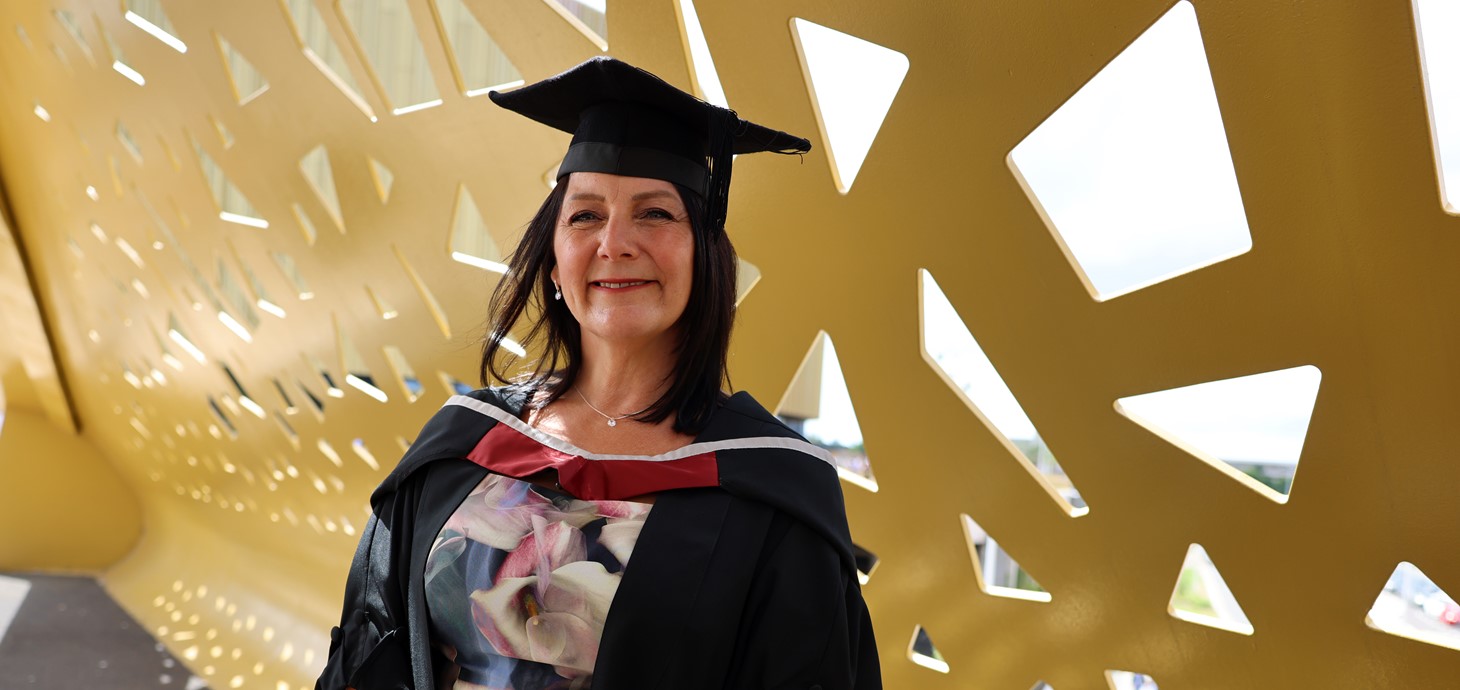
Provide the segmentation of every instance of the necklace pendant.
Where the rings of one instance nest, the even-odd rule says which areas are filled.
[[[608,426],[612,427],[616,427],[617,425],[617,421],[613,419],[609,419],[607,422]]]

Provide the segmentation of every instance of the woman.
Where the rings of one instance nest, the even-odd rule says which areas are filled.
[[[759,151],[806,152],[809,142],[744,121],[619,60],[596,58],[548,80],[490,97],[502,106],[574,135],[553,191],[528,227],[492,300],[492,330],[483,351],[482,380],[506,380],[513,361],[501,359],[501,341],[519,321],[530,320],[528,341],[544,353],[532,374],[511,386],[451,398],[372,497],[373,514],[350,570],[341,625],[335,629],[319,688],[677,688],[878,688],[881,682],[871,625],[859,592],[838,480],[828,455],[782,425],[746,394],[722,394],[735,296],[735,253],[723,229],[732,155]]]

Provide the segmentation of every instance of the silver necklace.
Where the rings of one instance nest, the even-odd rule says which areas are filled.
[[[638,411],[617,416],[611,416],[598,409],[588,400],[581,390],[575,388],[581,398],[589,408],[607,420],[607,425],[611,427],[616,427],[618,421],[624,419],[636,416],[645,412],[653,406],[652,404]]]

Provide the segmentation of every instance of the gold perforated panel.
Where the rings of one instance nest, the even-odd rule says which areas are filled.
[[[742,304],[732,356],[735,382],[769,405],[779,401],[820,330],[833,337],[880,491],[845,486],[854,538],[881,560],[866,586],[889,688],[1101,688],[1110,669],[1149,673],[1163,688],[1452,686],[1460,652],[1367,628],[1363,619],[1398,562],[1413,562],[1450,593],[1460,593],[1460,473],[1450,432],[1460,414],[1457,362],[1460,222],[1441,208],[1410,4],[1196,0],[1194,4],[1253,241],[1247,253],[1114,299],[1096,301],[1006,161],[1011,149],[1173,5],[1167,0],[919,2],[703,0],[695,6],[729,103],[749,117],[823,141],[790,24],[795,16],[905,54],[909,70],[853,183],[833,177],[825,145],[803,159],[741,157],[729,232],[763,277]],[[27,0],[0,8],[0,168],[49,332],[30,326],[17,348],[55,354],[85,441],[103,450],[142,506],[145,533],[135,549],[106,572],[106,585],[138,618],[215,687],[303,688],[319,669],[367,495],[456,381],[470,382],[494,262],[538,204],[566,138],[468,95],[498,79],[542,79],[601,49],[691,87],[680,9],[670,0],[609,0],[605,19],[587,3],[546,0],[292,0],[208,1]],[[1299,477],[1286,504],[1273,502],[1123,417],[1112,403],[1125,396],[1309,364],[1323,370]],[[919,269],[930,270],[1091,507],[1072,518],[930,367],[919,349]],[[1191,543],[1203,545],[1251,621],[1251,636],[1177,620],[1166,606]],[[993,596],[979,589],[961,514],[975,520],[1050,592],[1049,602]],[[58,385],[45,373],[30,405],[66,434]],[[946,675],[912,663],[906,651],[920,625],[948,665]],[[34,532],[36,520],[5,519],[0,540]],[[68,487],[74,474],[58,464],[41,478]],[[7,295],[29,289],[6,268]]]

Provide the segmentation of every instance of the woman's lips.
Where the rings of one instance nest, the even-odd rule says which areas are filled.
[[[644,287],[653,283],[655,281],[643,280],[617,279],[611,280],[592,281],[589,286],[603,290],[618,291],[629,290]]]

